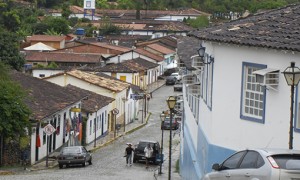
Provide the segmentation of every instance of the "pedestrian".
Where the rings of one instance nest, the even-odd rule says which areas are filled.
[[[126,164],[126,166],[132,166],[132,152],[135,150],[132,148],[132,144],[130,143],[128,143],[128,145],[125,150]]]
[[[153,152],[153,150],[150,144],[150,143],[145,147],[144,151],[146,160],[146,168],[150,167],[149,166],[149,160],[151,159]]]

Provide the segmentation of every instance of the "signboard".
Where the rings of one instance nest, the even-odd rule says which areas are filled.
[[[131,93],[130,98],[134,100],[143,99],[144,98],[144,94],[132,94]]]
[[[95,9],[95,0],[84,0],[84,9]]]
[[[80,108],[76,108],[74,107],[70,109],[72,113],[73,112],[81,112],[81,109]]]
[[[46,125],[44,128],[44,132],[49,136],[53,134],[55,132],[55,128],[50,124]]]
[[[119,110],[116,108],[115,107],[112,111],[112,112],[114,115],[119,114]]]

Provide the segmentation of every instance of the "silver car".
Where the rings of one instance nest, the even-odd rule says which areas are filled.
[[[90,166],[92,163],[92,155],[90,151],[87,151],[85,147],[81,146],[71,146],[67,147],[63,147],[60,152],[60,156],[59,154],[58,159],[59,168],[63,168],[64,165],[68,166],[74,164],[80,164],[83,166],[85,166],[87,161],[88,162]]]
[[[251,150],[246,150],[240,151],[234,154],[228,158],[221,164],[213,164],[212,168],[214,171],[209,173],[204,176],[203,180],[300,180],[300,150],[278,149],[253,149]]]

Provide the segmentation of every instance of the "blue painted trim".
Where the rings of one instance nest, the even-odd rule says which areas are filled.
[[[265,122],[265,118],[266,100],[266,89],[265,87],[263,94],[264,92],[263,112],[262,119],[255,118],[243,115],[243,104],[244,104],[243,100],[244,78],[245,68],[246,66],[262,68],[267,68],[267,65],[257,64],[256,63],[242,62],[242,75],[241,88],[240,105],[240,118],[244,120],[247,120],[255,122],[264,124]]]

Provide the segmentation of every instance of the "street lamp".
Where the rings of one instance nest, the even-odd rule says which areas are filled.
[[[125,106],[126,108],[125,104],[127,100],[127,98],[125,97],[123,97],[122,100],[124,104],[124,124],[123,122],[124,130],[124,134],[125,132],[126,119],[125,112]]]
[[[159,174],[162,174],[162,170],[163,156],[163,139],[164,125],[165,115],[163,112],[160,116],[161,122],[162,137],[161,138],[161,150],[160,155],[161,153],[160,159],[161,157],[160,162],[160,167]]]
[[[286,68],[283,73],[287,82],[288,85],[291,86],[291,98],[290,115],[290,121],[289,138],[289,149],[293,149],[293,118],[294,106],[293,108],[294,102],[294,87],[298,85],[300,78],[300,69],[297,67],[295,67],[295,62],[291,62],[291,66]]]
[[[170,134],[169,149],[169,165],[168,180],[171,180],[171,157],[172,141],[172,117],[173,119],[172,115],[174,110],[174,108],[176,104],[176,98],[173,96],[169,96],[167,100],[167,103],[170,110]]]
[[[97,139],[96,134],[96,129],[97,131],[96,127],[97,123],[96,124],[97,120],[97,116],[98,106],[97,105],[95,106],[96,116],[94,124],[95,135],[94,140],[94,147],[96,147],[96,137]]]

